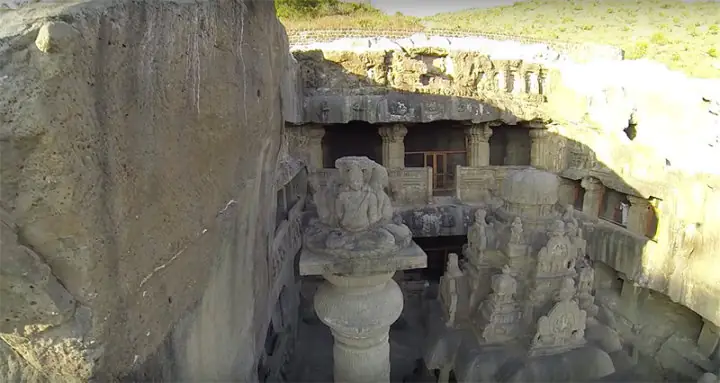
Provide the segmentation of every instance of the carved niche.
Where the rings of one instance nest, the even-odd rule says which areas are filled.
[[[577,302],[565,296],[567,298],[557,303],[547,315],[540,318],[537,323],[537,332],[532,341],[529,356],[536,356],[549,355],[566,352],[582,346],[586,343],[585,334],[587,315],[585,311],[581,310]]]

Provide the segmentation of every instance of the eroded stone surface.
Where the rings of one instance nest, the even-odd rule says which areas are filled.
[[[43,2],[0,12],[0,146],[2,157],[1,207],[13,217],[19,235],[3,226],[3,317],[9,313],[11,321],[2,323],[2,337],[17,355],[55,381],[131,379],[141,381],[254,380],[255,366],[269,320],[273,282],[267,257],[275,229],[276,170],[283,120],[280,89],[288,62],[287,42],[271,1],[234,2],[180,1]],[[20,379],[33,380],[28,369],[9,367],[9,374],[29,374]],[[26,328],[19,334],[5,332],[9,323]],[[272,275],[287,279],[288,268]],[[7,294],[7,282],[16,295]]]

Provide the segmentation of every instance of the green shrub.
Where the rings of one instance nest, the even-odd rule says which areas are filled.
[[[714,58],[718,58],[719,54],[717,49],[713,47],[713,48],[708,49],[707,53],[710,57]]]

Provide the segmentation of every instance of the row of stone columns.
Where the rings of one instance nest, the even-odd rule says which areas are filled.
[[[405,150],[404,139],[408,131],[404,124],[393,124],[379,127],[378,132],[382,139],[382,155],[381,164],[387,168],[405,168]],[[490,162],[490,153],[489,140],[492,134],[492,130],[489,123],[474,124],[465,129],[467,157],[467,166],[475,167],[488,166]],[[325,134],[325,128],[320,125],[309,125],[304,128],[304,135],[307,140],[307,149],[309,153],[309,166],[313,168],[323,168],[323,157],[322,140]]]
[[[652,236],[650,229],[654,214],[653,204],[649,199],[631,195],[626,195],[629,203],[627,217],[627,229],[639,235],[648,236]],[[602,213],[602,202],[607,189],[599,179],[592,177],[585,177],[580,182],[580,186],[584,192],[582,210],[587,215],[592,218],[599,218]],[[575,196],[576,181],[564,179],[561,188],[559,202],[563,204],[574,204]]]
[[[561,140],[554,140],[552,134],[545,129],[530,129],[529,133],[531,140],[530,159],[530,165],[540,169],[557,172],[561,171],[564,166],[564,159],[562,155],[564,147]],[[381,164],[387,168],[405,168],[405,148],[404,139],[408,131],[404,124],[393,124],[379,127],[378,132],[382,139],[382,155]],[[489,141],[493,133],[492,123],[473,124],[465,129],[467,159],[466,164],[470,167],[481,167],[490,165],[490,146]],[[323,160],[322,140],[325,134],[325,128],[320,125],[310,125],[305,127],[304,134],[307,139],[307,146],[309,153],[309,165],[314,168],[323,168]],[[507,147],[507,153],[514,153],[518,150],[519,140],[508,140]]]

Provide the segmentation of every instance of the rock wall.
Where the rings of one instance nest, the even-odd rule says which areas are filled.
[[[267,256],[275,228],[276,170],[284,121],[282,106],[293,93],[281,92],[288,60],[286,35],[275,15],[273,1],[132,1],[111,0],[31,5],[0,12],[0,207],[2,211],[2,303],[0,336],[9,347],[0,346],[0,381],[112,381],[116,379],[178,381],[252,381],[269,317],[271,284]]]

